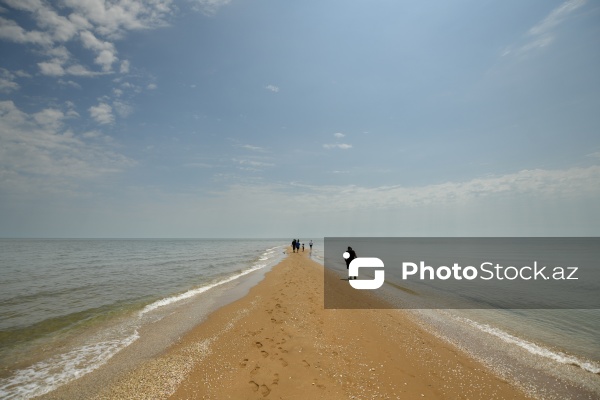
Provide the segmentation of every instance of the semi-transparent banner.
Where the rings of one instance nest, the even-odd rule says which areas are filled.
[[[600,309],[600,238],[591,237],[543,238],[516,237],[512,238],[472,238],[326,237],[324,253],[325,308],[401,308],[424,309],[430,308],[511,309]],[[365,301],[373,296],[382,301]]]

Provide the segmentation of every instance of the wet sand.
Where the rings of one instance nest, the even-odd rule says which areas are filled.
[[[351,399],[409,399],[426,398],[449,399],[523,399],[529,397],[517,388],[497,377],[487,368],[453,346],[433,336],[422,328],[405,311],[378,309],[346,310],[324,310],[323,305],[323,266],[311,260],[307,251],[291,254],[271,270],[245,297],[219,309],[158,357],[150,359],[134,370],[123,375],[96,397],[107,399]],[[356,301],[375,306],[379,300],[362,291],[357,291]],[[344,280],[334,278],[331,290],[335,292],[349,284]]]

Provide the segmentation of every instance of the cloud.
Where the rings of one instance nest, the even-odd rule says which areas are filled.
[[[258,146],[248,145],[250,144],[241,145],[241,147],[242,147],[249,150],[254,151],[260,152],[264,152],[266,150],[263,148]]]
[[[0,68],[0,93],[9,93],[18,90],[20,86],[17,82],[15,82],[16,78],[16,74],[15,74],[4,68]]]
[[[18,43],[29,43],[44,46],[48,46],[52,44],[52,39],[42,31],[26,31],[15,22],[2,17],[0,17],[0,39],[4,39],[10,41]]]
[[[265,87],[265,89],[266,89],[275,93],[279,92],[280,88],[271,84],[270,84]]]
[[[94,120],[100,124],[110,124],[114,122],[114,116],[112,113],[112,107],[105,103],[100,103],[99,105],[90,107],[89,112],[91,116]]]
[[[533,50],[549,46],[555,39],[555,30],[571,13],[585,4],[587,0],[568,0],[563,3],[552,11],[548,16],[528,30],[526,37],[526,43],[521,45],[514,51],[510,46],[503,53],[503,57],[513,53],[518,54],[523,54]]]
[[[0,78],[0,92],[7,93],[9,93],[18,89],[19,89],[19,85],[15,82],[11,80],[3,78]]]
[[[332,149],[339,148],[337,149],[347,150],[353,147],[351,144],[343,143],[338,143],[340,142],[336,143],[328,144],[323,144],[323,148],[328,149]],[[345,137],[346,135],[340,132],[338,132],[333,134],[333,136],[337,139],[341,139]]]
[[[275,167],[275,164],[271,163],[253,160],[243,159],[235,159],[234,157],[233,161],[239,164],[241,169],[252,171],[259,171],[265,168]]]
[[[65,44],[78,40],[87,49],[95,54],[94,63],[100,66],[102,72],[112,72],[112,67],[118,60],[116,47],[113,42],[131,30],[151,29],[167,25],[167,19],[172,15],[174,6],[172,0],[153,0],[149,1],[119,0],[108,1],[102,0],[62,0],[59,5],[39,0],[3,0],[7,5],[28,15],[38,30],[26,30],[15,21],[0,16],[0,39],[25,44],[31,44],[39,46],[42,53],[51,59],[37,63],[44,75],[58,77],[69,73],[80,76],[95,76],[95,74],[87,72],[90,68],[79,66],[80,62],[71,60],[72,57],[66,49]],[[125,61],[120,64],[120,73],[127,73],[130,65]],[[74,64],[73,72],[69,72],[68,64]],[[58,56],[57,51],[63,52]]]
[[[346,150],[352,148],[352,146],[351,144],[341,143],[336,143],[332,144],[323,144],[323,147],[327,149],[331,149],[338,148],[344,150]]]
[[[38,63],[38,67],[40,68],[40,72],[44,75],[51,76],[62,76],[66,73],[64,69],[60,60],[55,59],[47,62],[42,62]]]
[[[79,64],[75,64],[68,67],[66,70],[67,73],[74,76],[87,77],[92,77],[100,75],[104,74],[103,73],[89,70],[85,67],[84,66]]]
[[[94,62],[102,66],[103,71],[110,71],[112,68],[112,64],[117,61],[115,46],[110,42],[98,40],[95,35],[89,31],[82,31],[80,36],[83,46],[96,52],[97,56]]]
[[[7,193],[7,187],[26,187],[33,183],[38,184],[42,182],[48,188],[54,187],[59,192],[70,179],[93,178],[109,173],[114,173],[134,164],[133,161],[115,152],[111,148],[101,144],[102,134],[97,134],[93,137],[84,134],[80,135],[63,128],[63,120],[69,116],[58,108],[48,108],[32,114],[28,114],[18,109],[12,101],[0,101],[0,191]]]
[[[311,210],[323,213],[336,212],[346,212],[356,210],[394,210],[433,206],[437,207],[456,206],[467,206],[473,202],[487,203],[496,199],[503,203],[525,197],[536,199],[541,203],[547,199],[554,201],[577,198],[588,195],[592,198],[597,198],[600,194],[600,165],[595,165],[584,168],[572,168],[560,170],[547,170],[541,169],[523,170],[505,175],[480,177],[464,181],[450,181],[444,183],[420,186],[403,186],[395,185],[389,186],[369,187],[353,185],[301,185],[303,184],[253,186],[252,190],[248,185],[238,185],[247,189],[248,197],[254,191],[263,195],[305,210]],[[336,171],[341,174],[346,171]]]
[[[37,113],[33,114],[33,118],[38,125],[55,130],[56,130],[62,126],[62,121],[65,117],[65,115],[62,111],[57,109],[47,108]]]
[[[202,12],[204,14],[208,16],[213,16],[217,13],[220,8],[229,4],[231,0],[187,0],[192,4],[192,8],[196,11]]]
[[[217,188],[213,186],[210,191],[181,193],[165,192],[143,193],[141,199],[162,199],[154,206],[150,206],[154,215],[168,216],[156,224],[157,235],[170,229],[178,235],[189,226],[189,237],[208,235],[230,237],[234,235],[263,236],[284,236],[292,223],[299,230],[317,236],[554,236],[597,235],[600,210],[596,200],[600,194],[600,165],[587,168],[574,168],[559,170],[524,170],[504,175],[479,177],[474,179],[421,186],[388,186],[370,187],[351,185],[304,185],[296,183],[265,183],[257,180]],[[225,227],[218,221],[224,214],[233,222]],[[190,222],[190,214],[194,216],[191,221],[204,220],[206,229]],[[166,227],[164,221],[181,220]]]
[[[546,34],[562,22],[570,13],[584,5],[586,2],[586,0],[570,0],[565,2],[561,5],[555,9],[543,20],[530,29],[528,33],[533,36]]]
[[[149,90],[153,90],[157,89],[157,85],[155,83],[151,83],[147,85],[147,89]]]
[[[114,109],[120,117],[126,117],[133,113],[134,109],[130,104],[120,101],[115,101],[113,104]]]
[[[128,60],[124,60],[121,62],[120,69],[120,73],[124,74],[129,73],[130,67],[130,63]]]
[[[136,2],[129,0],[116,0],[109,2],[102,0],[63,0],[64,5],[71,8],[80,19],[89,23],[94,26],[94,31],[108,38],[114,39],[122,37],[126,31],[134,30],[149,29],[166,26],[168,17],[173,13],[173,1],[171,0]]]

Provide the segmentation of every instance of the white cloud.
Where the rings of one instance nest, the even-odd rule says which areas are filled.
[[[56,130],[62,126],[62,121],[65,117],[65,115],[62,111],[57,109],[48,108],[34,114],[33,113],[33,118],[39,125]]]
[[[571,13],[585,4],[587,0],[568,0],[563,3],[552,11],[548,16],[528,30],[526,38],[526,43],[521,45],[514,51],[511,46],[504,50],[503,57],[513,53],[519,54],[523,54],[533,50],[549,46],[555,39],[555,28],[561,24]]]
[[[556,236],[597,235],[600,210],[597,199],[600,194],[600,166],[559,170],[525,170],[500,176],[482,177],[465,181],[421,186],[389,186],[371,187],[347,185],[326,186],[274,183],[266,184],[256,180],[209,191],[180,193],[154,191],[140,194],[140,199],[161,199],[153,205],[149,205],[152,214],[167,216],[154,226],[158,235],[170,230],[177,236],[189,226],[191,230],[185,234],[190,237],[208,235],[230,237],[234,235],[263,236],[285,236],[291,223],[299,231],[324,236]],[[190,215],[194,216],[191,221],[204,220],[206,229],[190,222]],[[230,224],[218,224],[223,215],[227,215]],[[282,228],[281,221],[287,221]]]
[[[69,66],[66,70],[66,72],[71,75],[85,77],[92,77],[97,76],[102,74],[101,72],[97,72],[88,70],[87,68],[82,65],[78,64],[77,64]]]
[[[66,73],[62,65],[62,61],[58,60],[59,59],[55,59],[50,61],[37,63],[39,68],[40,68],[40,72],[44,75],[53,76],[62,76]]]
[[[0,17],[0,39],[4,39],[18,43],[30,43],[44,46],[48,46],[52,44],[52,39],[43,32],[37,31],[26,31],[15,22],[2,17]]]
[[[120,170],[133,164],[133,162],[109,148],[90,141],[83,135],[79,136],[68,130],[62,130],[62,122],[65,117],[64,111],[57,109],[45,109],[33,114],[28,114],[18,109],[12,101],[0,101],[0,187],[6,189],[7,185],[13,187],[24,187],[33,182],[42,182],[37,178],[44,177],[53,179],[43,181],[48,187],[55,186],[59,191],[70,178],[91,178]]]
[[[338,148],[344,150],[346,150],[352,148],[352,146],[351,144],[341,143],[336,143],[332,144],[323,144],[323,147],[327,149],[331,149]]]
[[[15,82],[11,80],[3,78],[0,78],[0,92],[9,93],[18,89],[19,85]]]
[[[124,60],[121,62],[120,69],[120,73],[124,74],[129,73],[130,68],[130,64],[128,60]]]
[[[96,64],[101,65],[103,71],[107,72],[112,69],[112,64],[117,61],[116,50],[113,44],[109,42],[100,40],[90,31],[84,31],[79,34],[84,47],[92,50],[96,52],[97,56],[95,60]]]
[[[109,104],[103,103],[98,104],[100,105],[90,107],[89,110],[91,117],[95,120],[100,124],[109,124],[114,122],[114,116],[112,112],[112,108]]]
[[[258,146],[248,145],[250,144],[246,144],[241,146],[242,147],[249,150],[254,151],[260,152],[264,152],[266,150],[263,148]]]
[[[37,21],[37,27],[44,28],[46,33],[52,36],[54,42],[67,42],[75,36],[78,30],[78,28],[73,22],[66,18],[57,14],[55,11],[48,7],[40,5],[35,12],[34,15]]]
[[[382,210],[386,211],[424,207],[468,206],[474,201],[484,204],[492,200],[502,202],[517,200],[521,197],[537,199],[541,203],[547,199],[551,199],[550,203],[585,196],[596,198],[600,195],[600,166],[596,165],[585,168],[573,168],[561,170],[545,170],[541,169],[525,170],[505,175],[484,177],[458,182],[451,182],[421,186],[391,186],[369,187],[350,185],[342,186],[336,185],[322,186],[293,184],[289,185],[237,186],[247,191],[243,198],[254,204],[249,198],[252,193],[289,204],[295,209],[310,210],[326,214],[333,211],[343,213],[359,210]]]
[[[133,108],[130,104],[120,101],[115,101],[113,104],[114,109],[120,117],[126,117],[133,113]]]
[[[231,0],[187,0],[193,4],[193,9],[201,12],[208,16],[212,16],[216,14],[220,8],[230,3]]]
[[[147,85],[147,89],[149,90],[153,90],[157,89],[157,85],[153,83],[151,83]]]
[[[0,16],[0,38],[18,43],[39,45],[41,52],[51,58],[38,63],[42,73],[49,76],[61,76],[69,72],[67,66],[71,57],[64,45],[79,38],[84,47],[95,54],[94,63],[100,66],[102,72],[110,72],[114,64],[118,62],[117,51],[113,41],[121,37],[128,31],[166,26],[168,17],[173,13],[173,0],[151,0],[147,1],[125,0],[62,0],[59,6],[47,1],[35,0],[3,0],[9,7],[28,13],[38,30],[26,30],[14,21]],[[96,76],[92,73],[82,71],[89,71],[88,67],[75,67],[72,74],[80,76]],[[127,73],[129,66],[128,62],[123,62],[120,66],[121,73]],[[81,64],[74,60],[74,65]]]
[[[550,31],[562,22],[570,13],[584,5],[586,2],[586,0],[568,0],[553,10],[546,18],[536,25],[529,30],[529,34],[535,36],[544,34]]]
[[[275,93],[279,92],[280,88],[271,84],[270,84],[265,87],[265,89],[266,89]]]
[[[133,30],[147,29],[165,26],[167,22],[167,18],[172,14],[172,0],[156,0],[141,2],[137,2],[130,0],[116,0],[109,2],[102,0],[63,0],[64,4],[73,9],[76,14],[94,26],[94,31],[108,38],[120,38],[126,31]]]
[[[275,165],[276,164],[259,161],[244,159],[234,159],[232,160],[242,166],[241,168],[243,169],[255,171],[265,169],[263,168],[274,167]]]
[[[353,147],[351,144],[336,142],[338,143],[323,144],[323,148],[328,149],[332,149],[339,148],[337,149],[347,150]],[[338,140],[343,138],[347,136],[341,132],[337,132],[332,135]]]
[[[15,80],[17,75],[4,68],[0,68],[0,92],[7,93],[14,91],[19,89],[19,84]]]

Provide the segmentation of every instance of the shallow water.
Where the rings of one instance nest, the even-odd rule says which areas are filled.
[[[138,340],[144,327],[161,320],[172,311],[172,306],[185,303],[203,296],[198,310],[188,315],[190,320],[172,331],[178,333],[193,326],[212,301],[212,294],[255,271],[271,267],[282,259],[287,240],[46,240],[15,240],[0,240],[0,272],[3,276],[0,289],[0,398],[26,398],[45,393],[92,371]]]

